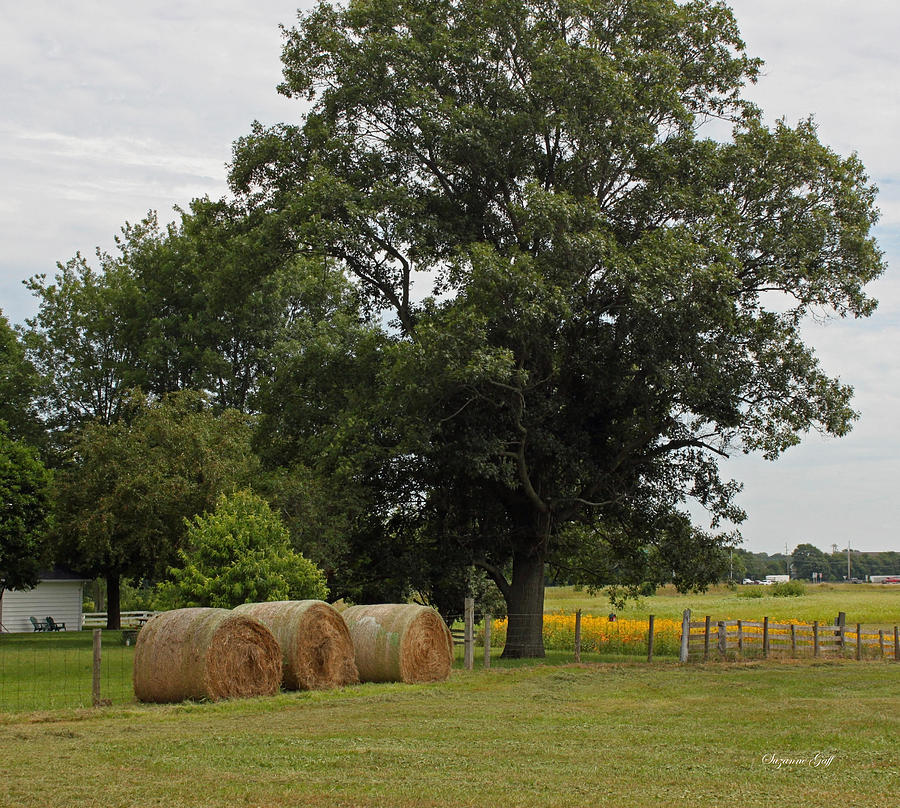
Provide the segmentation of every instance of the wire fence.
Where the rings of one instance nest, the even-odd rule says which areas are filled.
[[[680,655],[681,662],[715,659],[767,658],[771,656],[810,657],[816,658],[824,656],[851,658],[861,661],[867,659],[900,660],[900,626],[886,627],[867,627],[861,624],[847,624],[845,613],[840,613],[833,624],[808,623],[797,620],[775,622],[764,616],[763,621],[717,620],[705,615],[702,620],[692,620],[688,609],[682,621],[682,645]]]
[[[686,661],[782,656],[823,656],[900,661],[900,630],[896,627],[864,627],[847,623],[842,613],[833,625],[806,624],[801,621],[771,622],[693,620],[688,612],[682,620],[654,618],[630,619],[576,613],[516,614],[497,619],[475,612],[472,604],[469,612],[449,617],[454,640],[454,658],[458,667],[489,666],[505,647],[518,648],[522,656],[533,656],[534,623],[541,624],[539,647],[555,662],[588,661],[621,656],[641,657],[650,661],[660,657]],[[134,701],[132,676],[136,630],[98,631],[101,639],[99,666],[95,677],[93,631],[20,634],[0,634],[0,713],[91,707],[97,704],[122,704]]]
[[[88,707],[94,705],[94,665],[93,634],[90,630],[69,632],[22,634],[0,634],[0,713]],[[133,700],[132,672],[134,649],[133,632],[103,631],[99,673],[100,699],[103,704],[127,703]]]
[[[490,664],[494,649],[512,648],[525,657],[535,651],[567,653],[576,661],[624,656],[652,660],[660,657],[689,661],[726,660],[801,656],[900,661],[900,629],[896,626],[865,626],[847,623],[844,613],[839,614],[832,626],[789,619],[777,623],[766,618],[758,622],[734,620],[717,621],[707,616],[702,621],[692,620],[689,612],[680,620],[659,618],[649,614],[647,618],[619,618],[613,613],[602,615],[575,613],[514,614],[498,619],[476,612],[470,604],[471,650],[467,652],[465,632],[466,613],[454,617],[456,657],[464,667],[473,668],[476,658],[483,658],[485,667]],[[534,623],[539,623],[541,642],[534,639]]]
[[[472,644],[481,650],[476,656],[482,659],[485,643],[489,644],[492,658],[509,646],[526,650],[536,645],[556,658],[560,654],[569,654],[580,659],[629,656],[646,658],[650,656],[678,658],[680,644],[681,621],[662,619],[649,616],[645,619],[622,619],[613,614],[599,615],[574,613],[512,614],[499,618],[472,611]],[[451,616],[455,642],[455,659],[465,660],[465,614]],[[537,622],[540,626],[541,643],[535,643],[534,626]]]

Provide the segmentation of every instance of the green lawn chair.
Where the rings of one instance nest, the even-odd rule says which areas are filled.
[[[52,617],[48,616],[46,620],[47,626],[47,631],[66,631],[66,626],[65,622],[58,623],[54,621]]]
[[[47,630],[47,624],[43,621],[37,620],[34,616],[30,616],[29,619],[33,626],[35,632],[41,632]]]

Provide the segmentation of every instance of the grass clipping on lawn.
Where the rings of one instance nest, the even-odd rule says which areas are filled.
[[[439,614],[431,608],[410,604],[381,604],[348,607],[340,613],[349,629],[353,642],[356,663],[361,682],[387,682],[400,681],[408,683],[442,681],[449,677],[453,656],[452,636]]]
[[[348,628],[338,612],[327,603],[317,600],[302,600],[244,604],[233,610],[259,621],[271,631],[281,647],[283,667],[283,687],[289,690],[315,690],[328,689],[358,683],[359,678],[354,658],[354,649]]]
[[[266,627],[254,619],[225,609],[203,608],[188,608],[164,612],[151,619],[139,632],[134,657],[134,693],[139,701],[166,703],[194,699],[214,700],[269,695],[278,692],[281,680],[281,653],[276,639]]]

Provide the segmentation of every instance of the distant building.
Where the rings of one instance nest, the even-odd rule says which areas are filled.
[[[41,573],[39,583],[31,590],[4,590],[0,599],[0,623],[4,632],[33,632],[30,616],[44,622],[49,615],[56,623],[66,623],[66,630],[81,630],[83,620],[82,611],[83,589],[86,579],[67,570],[58,568]]]

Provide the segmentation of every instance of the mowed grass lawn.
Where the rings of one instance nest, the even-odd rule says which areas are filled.
[[[0,805],[30,807],[115,806],[286,806],[654,806],[897,806],[900,796],[900,663],[838,661],[679,665],[673,663],[526,667],[454,672],[448,683],[429,685],[365,685],[332,692],[293,694],[240,702],[162,706],[128,705],[102,709],[9,715],[0,718]]]

